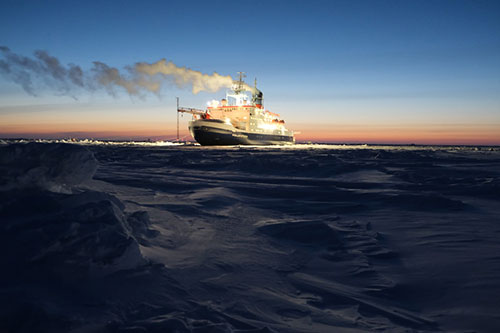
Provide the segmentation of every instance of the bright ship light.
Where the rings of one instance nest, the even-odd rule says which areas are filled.
[[[276,130],[278,127],[276,125],[272,124],[260,124],[258,127],[265,130]]]
[[[207,102],[207,106],[216,108],[217,107],[219,106],[219,101],[217,100],[212,100]]]

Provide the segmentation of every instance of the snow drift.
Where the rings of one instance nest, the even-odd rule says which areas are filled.
[[[500,150],[496,148],[438,147],[290,147],[282,148],[108,145],[12,144],[8,142],[0,148],[2,175],[0,193],[0,261],[4,269],[0,279],[0,332],[353,332],[366,331],[417,332],[454,331],[496,332],[500,326],[499,307],[500,290],[499,223]]]
[[[149,228],[149,217],[145,211],[125,212],[123,203],[116,197],[107,193],[87,189],[80,186],[91,180],[98,164],[92,153],[84,147],[65,144],[42,144],[30,143],[0,147],[1,174],[0,201],[0,261],[4,268],[0,280],[3,286],[2,297],[10,303],[2,303],[0,309],[0,331],[65,331],[72,321],[68,317],[63,300],[73,293],[80,294],[97,279],[101,279],[116,273],[139,268],[149,264],[141,253],[139,242],[146,242],[147,238],[156,235]]]
[[[84,147],[80,146],[65,144],[51,144],[35,143],[34,142],[23,144],[15,144],[4,146],[0,146],[0,190],[6,190],[32,187],[54,191],[68,191],[74,186],[91,179],[97,168],[97,162],[91,152]]]

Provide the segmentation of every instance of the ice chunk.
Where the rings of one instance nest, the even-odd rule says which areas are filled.
[[[31,143],[22,144],[13,144],[5,146],[0,146],[0,190],[6,190],[28,188],[38,188],[45,189],[56,192],[68,192],[75,186],[92,178],[97,168],[97,162],[92,152],[82,146],[58,143],[51,144],[37,143]]]
[[[4,193],[0,195],[3,202],[0,206],[0,216],[4,220],[0,227],[0,245],[2,262],[12,265],[19,275],[29,275],[31,271],[38,272],[42,270],[49,274],[68,276],[87,274],[100,275],[140,266],[146,262],[141,253],[133,229],[127,221],[129,217],[123,210],[123,206],[118,199],[106,193],[87,191],[77,194],[66,194],[34,190],[34,192],[24,191],[8,199],[12,192]],[[20,213],[19,208],[24,209]]]

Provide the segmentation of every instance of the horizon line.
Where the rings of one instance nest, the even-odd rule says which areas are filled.
[[[395,146],[425,146],[454,147],[458,146],[465,147],[500,147],[500,143],[484,144],[456,143],[457,144],[449,143],[413,143],[391,142],[345,141],[346,142],[338,141],[326,141],[304,140],[299,140],[294,144],[343,145],[365,145],[382,146],[386,145]],[[0,137],[0,140],[8,141],[23,140],[29,141],[44,140],[75,140],[76,143],[85,140],[99,141],[116,142],[134,142],[132,141],[141,142],[183,142],[196,143],[196,140],[185,140],[181,139],[177,140],[176,138],[168,139],[165,135],[165,139],[155,139],[144,137],[138,137],[134,138],[130,137],[103,138],[91,137],[18,137]]]

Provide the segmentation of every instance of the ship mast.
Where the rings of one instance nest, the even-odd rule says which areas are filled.
[[[229,98],[234,99],[234,103],[228,103],[231,105],[240,106],[245,105],[248,97],[245,93],[248,89],[248,85],[243,81],[243,78],[246,77],[245,72],[238,72],[239,79],[234,81],[233,82],[231,91],[226,92],[226,98],[229,102]]]
[[[177,143],[179,140],[179,97],[176,97],[177,111]]]
[[[234,89],[233,89],[236,94],[240,94],[241,92],[245,91],[244,87],[244,83],[243,78],[246,77],[245,72],[238,72],[239,78],[239,80],[237,81],[235,81],[235,85]]]

